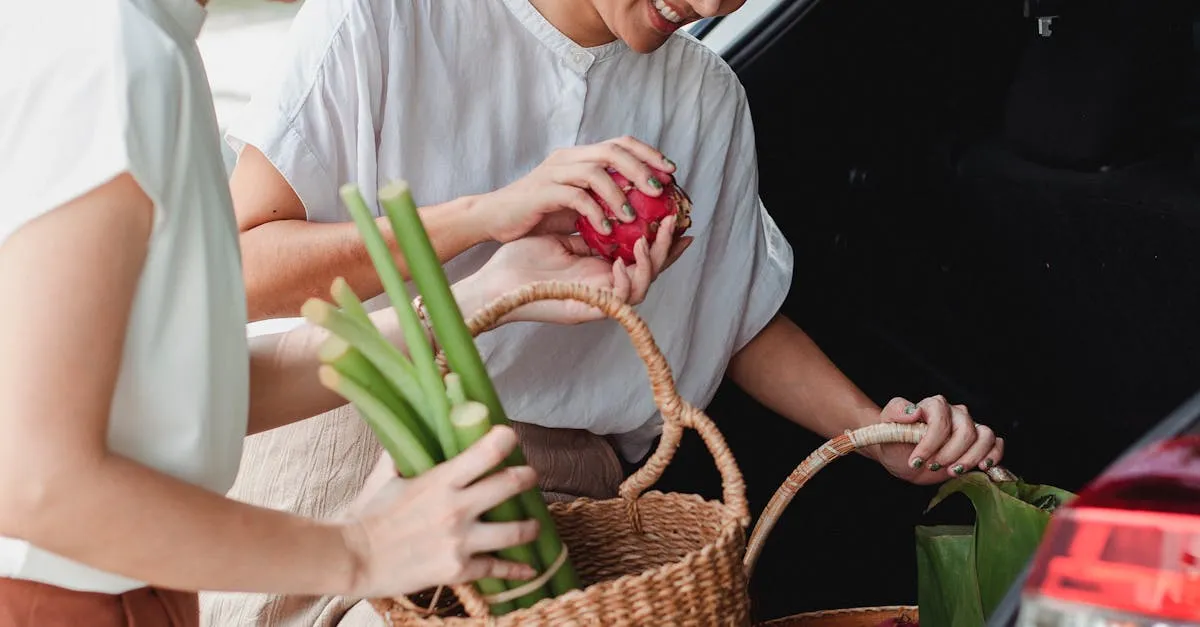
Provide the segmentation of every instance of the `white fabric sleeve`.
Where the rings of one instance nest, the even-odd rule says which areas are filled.
[[[792,249],[761,201],[759,195],[757,157],[754,130],[748,103],[742,85],[733,78],[733,84],[713,106],[702,108],[705,125],[713,131],[713,137],[727,143],[724,152],[713,151],[713,158],[725,158],[723,163],[701,164],[702,169],[723,174],[711,231],[713,232],[702,276],[728,276],[725,287],[717,285],[729,297],[735,295],[745,301],[733,305],[742,311],[740,323],[736,326],[733,349],[736,353],[758,335],[780,310],[790,289],[793,267]],[[728,284],[740,280],[749,281],[746,286]]]
[[[100,186],[130,168],[126,139],[125,92],[125,69],[119,62],[115,3],[72,3],[70,11],[53,8],[56,3],[17,3],[0,22],[0,130],[0,187],[6,196],[0,211],[0,242],[29,221]]]
[[[309,221],[337,222],[351,219],[340,201],[339,189],[344,183],[358,182],[369,206],[374,207],[377,125],[382,103],[386,43],[376,26],[394,17],[375,15],[373,10],[388,10],[404,2],[371,2],[367,0],[310,0],[298,11],[269,79],[231,126],[226,139],[238,154],[247,143],[259,149],[290,184],[303,203]]]

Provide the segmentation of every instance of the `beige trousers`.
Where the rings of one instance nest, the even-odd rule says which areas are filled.
[[[317,518],[332,518],[354,500],[382,450],[364,421],[348,405],[322,415],[246,439],[240,472],[228,496],[245,502]],[[621,463],[605,438],[584,431],[546,428],[514,422],[529,464],[538,470],[540,486],[549,501],[579,497],[614,498],[623,475]],[[334,596],[287,596],[235,593],[201,593],[200,602],[202,625],[214,627],[270,626],[303,627],[353,627],[382,625],[381,619],[364,599]]]

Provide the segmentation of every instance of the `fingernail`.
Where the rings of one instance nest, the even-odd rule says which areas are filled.
[[[649,185],[656,190],[662,190],[662,184],[658,181],[656,177],[652,176],[648,180]]]
[[[628,217],[634,217],[635,213],[632,207],[629,203],[622,204],[622,210],[624,214]]]
[[[992,458],[986,458],[983,464],[985,469],[991,469],[995,464],[994,460],[990,459]]]
[[[929,465],[929,470],[932,471],[939,471],[942,467],[941,463],[935,462],[934,462]]]
[[[954,466],[952,470],[955,475],[961,475],[966,471],[963,465],[959,464]]]
[[[610,233],[612,229],[612,224],[608,218],[603,218],[601,222],[601,226],[604,233]]]
[[[916,404],[911,403],[905,407],[904,412],[907,415],[912,415],[916,412],[917,408]]]
[[[913,458],[910,464],[912,468],[917,469],[921,468],[924,464],[924,460],[919,457],[915,457],[917,458]]]
[[[675,163],[670,159],[664,156],[663,160],[669,167],[674,168],[675,168]]]

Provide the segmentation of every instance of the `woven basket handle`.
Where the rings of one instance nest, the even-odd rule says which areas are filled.
[[[663,417],[663,432],[658,447],[645,464],[622,483],[618,493],[630,503],[634,526],[638,526],[636,503],[639,496],[659,479],[677,450],[684,428],[692,428],[698,432],[714,459],[722,479],[724,505],[734,512],[744,526],[748,526],[750,518],[743,477],[725,440],[710,419],[701,411],[679,397],[668,362],[655,342],[648,327],[631,306],[615,297],[611,292],[576,283],[541,282],[530,284],[501,296],[489,303],[467,320],[467,325],[474,336],[492,328],[507,314],[520,307],[541,300],[573,300],[595,307],[620,324],[628,334],[636,351],[645,364],[656,404]]]
[[[749,579],[761,553],[767,537],[797,492],[819,471],[833,461],[859,449],[878,444],[900,443],[917,444],[926,431],[928,426],[921,423],[911,424],[879,423],[848,432],[831,439],[801,462],[775,493],[755,525],[748,542],[743,564]],[[1017,478],[1008,471],[998,466],[987,471],[988,476],[995,482],[1013,481]]]

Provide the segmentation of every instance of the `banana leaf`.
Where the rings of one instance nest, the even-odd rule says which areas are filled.
[[[977,586],[974,569],[969,567],[971,561],[975,534],[972,526],[917,526],[917,561],[919,577],[918,600],[920,621],[922,625],[945,626],[957,625],[970,626],[984,624],[980,605],[976,602],[962,603],[960,599],[974,599],[977,595]]]
[[[1050,486],[1027,484],[1021,481],[995,483],[982,472],[973,472],[946,482],[931,502],[927,512],[953,494],[961,493],[971,501],[977,516],[973,527],[917,527],[919,604],[922,626],[927,627],[981,627],[1001,600],[1037,547],[1054,510],[1075,497],[1072,493]]]

